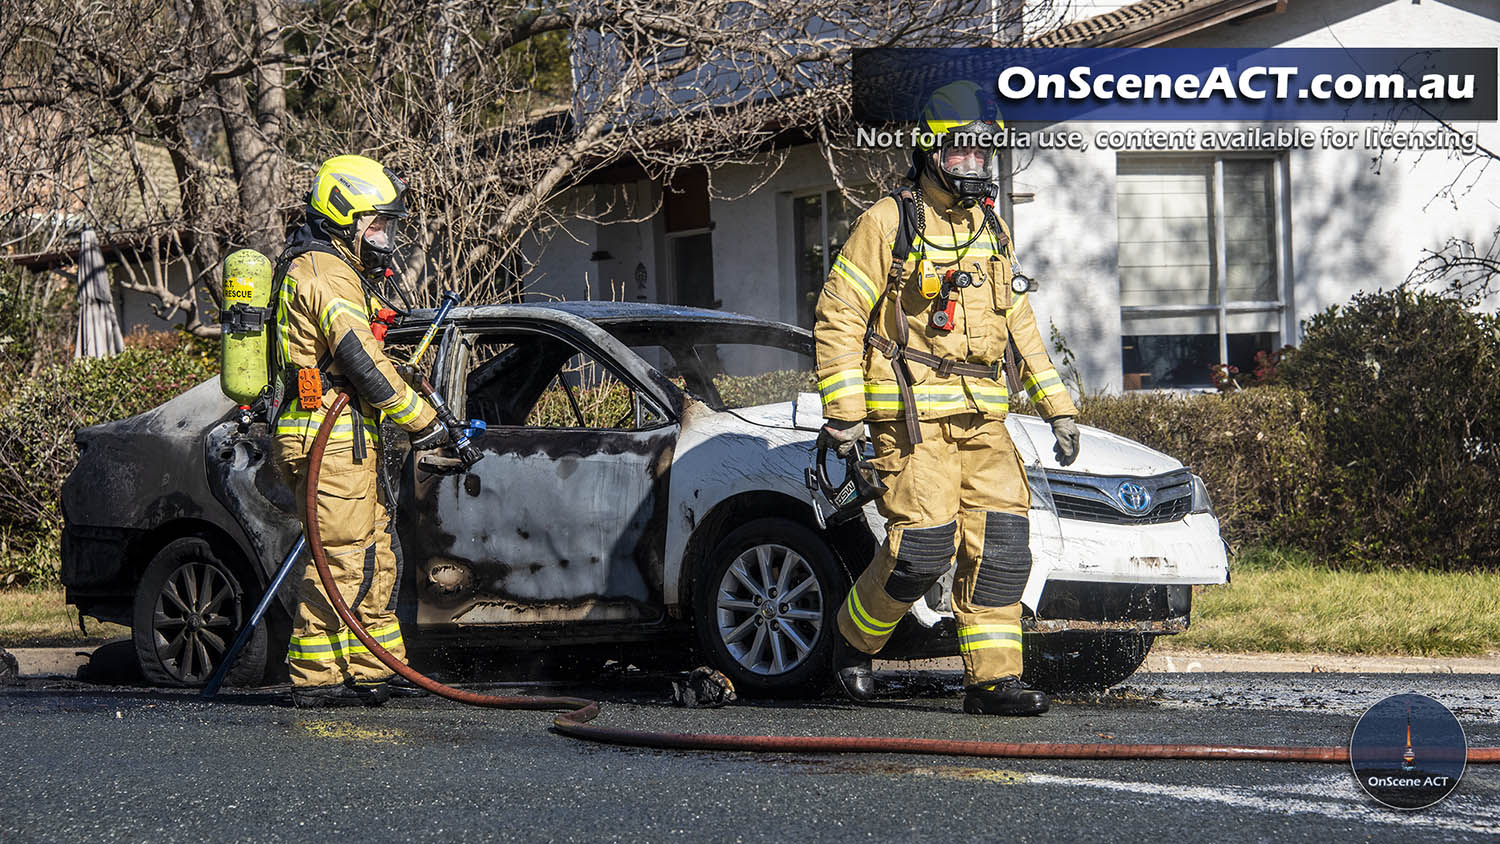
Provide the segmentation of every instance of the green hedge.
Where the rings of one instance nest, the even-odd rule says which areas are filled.
[[[58,505],[61,485],[76,463],[74,432],[81,427],[136,415],[158,405],[217,373],[216,347],[208,343],[185,338],[170,345],[155,340],[150,348],[131,348],[113,357],[81,360],[45,368],[34,378],[20,382],[0,411],[0,587],[56,579],[55,553],[57,530],[61,523]]]
[[[1327,461],[1334,469],[1322,484],[1329,499],[1328,531],[1340,540],[1324,549],[1347,561],[1422,564],[1441,570],[1500,565],[1500,318],[1472,311],[1454,295],[1397,291],[1357,295],[1346,305],[1333,307],[1307,321],[1304,343],[1280,368],[1283,382],[1316,398],[1323,410]]]
[[[1500,566],[1500,319],[1472,311],[1452,296],[1396,291],[1359,295],[1308,320],[1302,347],[1285,355],[1273,379],[1278,385],[1207,395],[1133,394],[1084,400],[1080,421],[1131,437],[1184,461],[1206,480],[1227,540],[1236,545],[1270,544],[1307,552],[1323,563],[1356,568],[1419,567],[1445,571]]]
[[[1092,398],[1081,403],[1079,422],[1127,436],[1182,461],[1203,478],[1212,496],[1224,535],[1234,544],[1285,543],[1289,537],[1306,538],[1323,511],[1317,486],[1309,481],[1325,472],[1322,421],[1315,404],[1302,393],[1287,388],[1270,387],[1224,394],[1177,395],[1165,393],[1144,393]]]

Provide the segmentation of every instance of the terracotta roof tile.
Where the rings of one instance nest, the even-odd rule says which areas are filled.
[[[1172,0],[1140,0],[1115,10],[1065,25],[1028,39],[1025,46],[1046,47],[1142,46],[1161,35],[1170,35],[1176,26],[1212,19],[1222,15],[1249,12],[1285,4],[1286,0]]]

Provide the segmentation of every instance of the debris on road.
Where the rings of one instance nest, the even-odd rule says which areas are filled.
[[[673,691],[672,699],[675,705],[692,708],[719,708],[737,699],[733,684],[727,676],[720,672],[707,667],[699,667],[692,670],[684,681],[672,681]]]

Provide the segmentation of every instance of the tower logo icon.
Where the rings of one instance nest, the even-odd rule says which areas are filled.
[[[1456,788],[1466,766],[1467,744],[1462,728],[1451,712],[1440,702],[1421,694],[1402,694],[1385,698],[1367,710],[1355,726],[1350,743],[1350,761],[1357,783],[1376,801],[1393,808],[1410,810],[1425,808],[1439,802]]]

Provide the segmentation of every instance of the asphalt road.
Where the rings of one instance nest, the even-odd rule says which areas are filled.
[[[871,755],[799,756],[651,751],[587,744],[551,733],[546,713],[476,710],[435,699],[398,700],[380,709],[307,711],[288,708],[276,691],[228,692],[214,703],[193,694],[28,677],[21,686],[0,688],[0,841],[443,840],[630,841],[678,838],[700,841],[1313,841],[1493,840],[1500,832],[1500,766],[1470,766],[1454,795],[1426,811],[1397,813],[1365,798],[1345,765],[1189,761],[1041,761]],[[1141,674],[1106,695],[1060,700],[1045,717],[1026,719],[978,718],[959,712],[955,673],[887,672],[879,705],[857,708],[832,699],[797,704],[741,703],[715,711],[670,707],[664,678],[630,673],[592,682],[504,690],[589,695],[605,701],[601,724],[659,730],[817,735],[925,736],[984,740],[1147,743],[1346,744],[1359,713],[1388,694],[1418,690],[1452,707],[1474,746],[1500,746],[1500,675]]]

